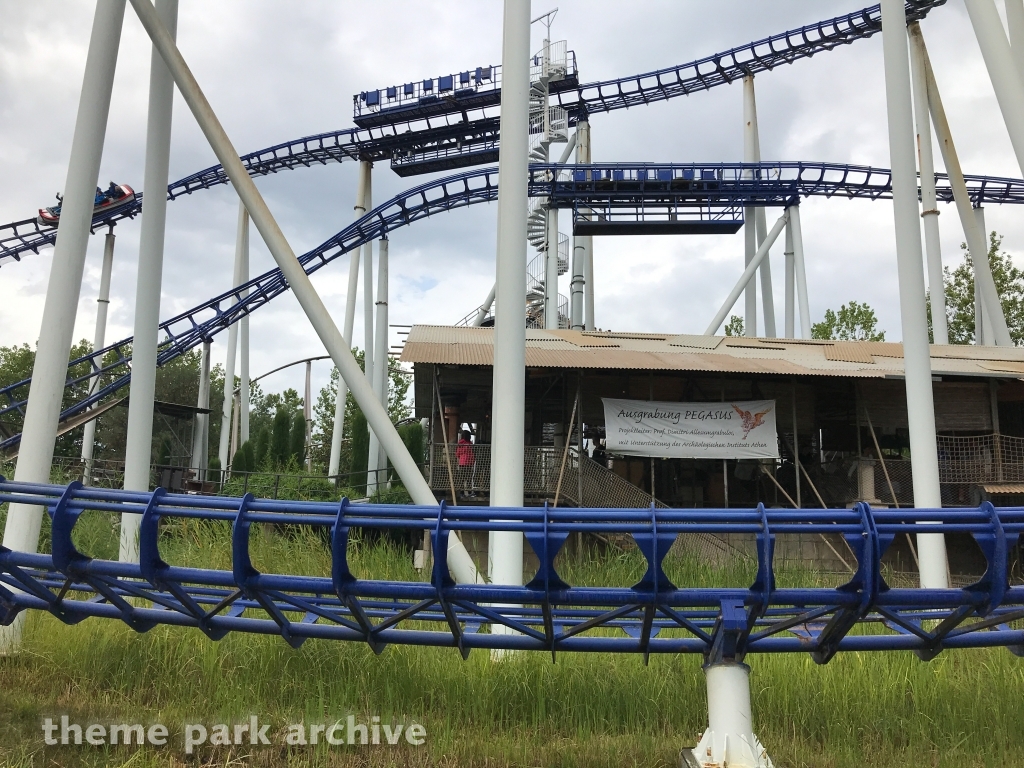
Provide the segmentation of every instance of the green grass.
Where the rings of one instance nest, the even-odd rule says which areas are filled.
[[[22,653],[0,659],[0,767],[126,765],[138,768],[161,765],[490,766],[676,766],[679,748],[696,743],[706,719],[704,683],[698,656],[655,656],[646,667],[634,656],[560,654],[555,665],[548,654],[519,654],[497,664],[477,650],[465,663],[454,650],[389,646],[379,658],[363,645],[311,640],[295,651],[277,637],[236,634],[214,643],[195,630],[160,627],[140,636],[119,622],[90,620],[69,628],[47,614],[30,614]],[[755,729],[778,766],[1024,766],[1024,666],[1005,650],[947,652],[926,665],[909,653],[843,654],[822,668],[803,655],[751,657]],[[182,750],[183,723],[244,722],[252,713],[276,729],[291,722],[328,723],[347,717],[421,723],[428,729],[425,746],[308,747],[207,748],[187,757]],[[161,722],[172,729],[168,747],[47,747],[42,742],[41,719],[63,715],[78,723]],[[258,568],[304,574],[329,575],[330,557],[319,537],[303,530],[260,529],[253,533],[253,562]],[[228,526],[190,521],[166,529],[161,552],[169,562],[229,568]],[[562,558],[561,571],[573,584],[629,584],[643,567],[636,553],[607,554],[588,550]],[[355,540],[350,560],[357,575],[416,580],[409,557],[390,545]],[[739,584],[749,577],[747,564],[712,570],[682,556],[669,561],[668,570],[681,584]],[[114,528],[105,514],[85,514],[76,530],[76,545],[92,555],[109,557],[117,552]],[[779,580],[806,584],[817,578],[812,572],[783,573]]]

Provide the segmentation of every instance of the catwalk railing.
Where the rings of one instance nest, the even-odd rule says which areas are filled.
[[[364,505],[266,500],[89,489],[81,487],[0,482],[0,501],[44,506],[52,516],[50,553],[28,554],[0,548],[0,622],[9,623],[25,609],[46,610],[70,625],[90,616],[122,620],[140,633],[160,624],[196,627],[215,640],[233,631],[280,635],[295,648],[310,637],[365,642],[378,653],[391,643],[456,647],[466,656],[474,648],[641,653],[701,653],[711,659],[741,659],[748,653],[808,652],[816,662],[826,663],[839,651],[913,650],[924,660],[950,648],[1005,646],[1018,655],[1024,654],[1024,587],[1009,585],[1009,555],[1024,528],[1024,508],[874,510],[862,503],[850,510],[814,510],[574,509]],[[896,536],[919,533],[925,526],[928,532],[971,534],[989,562],[984,577],[962,589],[891,589],[882,576],[881,559]],[[674,584],[662,568],[667,554],[679,538],[701,533],[754,535],[757,542],[757,572],[750,587],[710,588]],[[525,586],[453,583],[447,568],[448,538],[466,531],[521,531],[541,564]],[[774,540],[793,533],[841,534],[856,558],[856,573],[840,588],[777,587],[773,566]],[[637,583],[605,587],[573,586],[560,575],[557,557],[571,533],[631,535],[644,559],[646,571]],[[426,530],[432,546],[433,568],[428,578],[418,582],[370,580],[352,572],[347,561],[353,530]],[[328,575],[310,577],[258,571],[249,551],[255,526],[302,526],[322,530],[333,561]],[[75,547],[74,528],[83,514],[114,515],[127,512],[142,514],[139,565],[95,559]],[[160,546],[188,520],[221,521],[231,554],[231,570],[179,566],[162,560]],[[501,623],[515,633],[487,633],[482,626]]]

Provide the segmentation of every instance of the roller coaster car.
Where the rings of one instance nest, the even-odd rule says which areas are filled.
[[[107,190],[103,191],[97,187],[94,204],[93,217],[118,209],[136,200],[136,193],[129,185],[110,183]],[[58,205],[39,209],[37,219],[38,224],[45,227],[54,227],[58,226],[62,203],[62,197],[58,194]]]

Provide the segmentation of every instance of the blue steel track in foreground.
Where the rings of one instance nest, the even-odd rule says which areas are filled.
[[[864,502],[849,510],[709,509],[582,509],[463,507],[300,502],[169,494],[160,489],[150,493],[7,482],[0,478],[0,502],[44,505],[52,517],[52,554],[26,554],[0,548],[0,623],[9,624],[22,609],[46,610],[70,625],[89,617],[120,619],[140,633],[160,624],[197,627],[215,640],[233,631],[279,635],[295,648],[310,637],[365,642],[378,654],[390,643],[454,647],[466,656],[472,648],[639,653],[703,653],[708,659],[741,659],[748,653],[808,652],[820,664],[842,651],[912,650],[927,661],[945,649],[1005,646],[1018,656],[1024,654],[1024,587],[1008,585],[1008,555],[1024,530],[1023,508],[872,509]],[[891,589],[882,578],[881,557],[897,535],[918,533],[925,521],[929,532],[971,534],[988,561],[987,571],[976,583],[962,589]],[[455,585],[447,572],[447,538],[458,531],[521,530],[541,564],[527,585]],[[678,537],[697,533],[754,535],[758,569],[750,587],[708,588],[672,584],[661,564]],[[637,584],[612,587],[571,586],[558,574],[554,560],[572,532],[621,533],[632,535],[646,562],[646,572]],[[416,529],[429,531],[435,565],[427,582],[362,580],[348,566],[349,535],[353,529]],[[777,588],[772,563],[776,536],[810,533],[842,535],[858,561],[851,581],[837,588]],[[317,577],[259,572],[252,564],[249,545],[253,525],[303,526],[321,529],[332,560],[331,574]],[[220,521],[231,526],[232,570],[177,567],[161,559],[159,544],[175,534],[160,522],[187,519]],[[93,559],[73,545],[73,528],[83,513],[141,513],[140,565]],[[519,634],[481,633],[482,625],[501,623]]]
[[[881,30],[880,7],[876,5],[853,13],[809,25],[678,66],[623,78],[581,85],[576,89],[554,94],[561,105],[575,115],[619,109],[661,101],[728,84],[739,79],[873,36]],[[295,168],[361,159],[374,161],[411,155],[435,157],[437,162],[427,170],[442,170],[497,161],[500,119],[484,110],[475,111],[471,120],[456,98],[446,102],[449,111],[423,119],[395,114],[385,120],[376,119],[374,125],[324,133],[297,139],[244,155],[240,158],[251,176],[257,177]],[[31,218],[0,226],[0,264],[53,244],[57,230],[41,227]],[[228,179],[221,165],[212,166],[168,185],[168,200],[226,183]],[[143,206],[140,192],[135,203],[93,219],[94,230],[137,216]],[[907,0],[907,20],[918,20],[946,0]],[[494,93],[493,109],[500,101],[500,89]],[[401,172],[403,160],[394,167]]]
[[[891,198],[891,173],[886,169],[824,163],[766,162],[755,164],[649,164],[531,165],[529,195],[553,198],[558,206],[601,212],[611,218],[662,220],[674,215],[696,216],[699,221],[732,214],[746,203],[769,206],[791,205],[806,195],[874,200]],[[309,275],[353,249],[432,215],[497,199],[498,177],[496,168],[481,168],[423,184],[403,193],[377,207],[317,247],[298,258]],[[195,347],[289,289],[279,269],[273,269],[160,324],[163,338],[157,364],[164,364]],[[72,361],[69,366],[88,365],[88,373],[68,379],[66,387],[77,394],[74,403],[61,413],[62,420],[75,416],[130,383],[131,337]],[[1024,180],[969,176],[966,180],[974,203],[1024,204]],[[0,418],[15,413],[23,414],[31,378],[0,388]],[[0,424],[0,451],[20,443],[20,433]],[[937,174],[937,196],[941,202],[953,200],[946,176]],[[90,395],[90,381],[97,375],[105,377]]]

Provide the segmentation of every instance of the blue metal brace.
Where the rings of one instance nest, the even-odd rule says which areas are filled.
[[[364,633],[366,641],[373,652],[379,656],[387,645],[376,639],[373,625],[356,596],[351,593],[350,587],[357,580],[351,572],[347,560],[347,547],[350,528],[345,523],[345,513],[351,502],[345,496],[340,502],[336,520],[331,532],[332,572],[332,580],[336,593],[343,604],[347,606]]]

